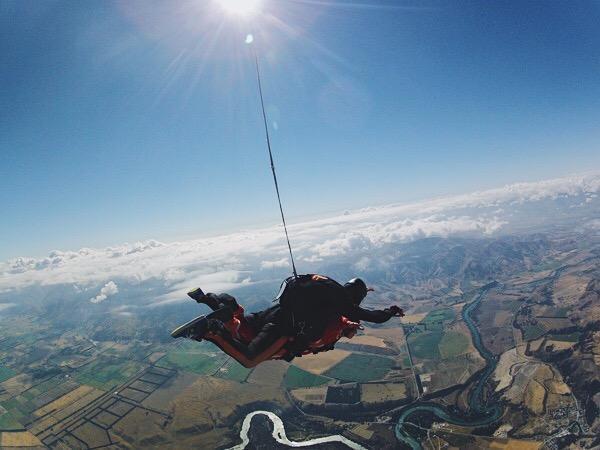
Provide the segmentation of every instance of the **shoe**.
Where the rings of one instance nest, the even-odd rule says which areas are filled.
[[[197,288],[188,292],[187,295],[193,299],[197,301],[206,295],[204,293],[201,288]]]
[[[208,295],[203,292],[201,288],[197,288],[187,293],[187,295],[193,299],[198,303],[204,303],[212,309],[215,310],[219,309],[219,305],[218,301],[213,298],[210,294]]]
[[[208,329],[209,320],[204,316],[200,316],[182,325],[171,332],[171,336],[174,338],[181,338],[179,337],[192,338],[198,340],[202,338],[206,333]]]
[[[223,322],[217,319],[210,319],[208,320],[207,331],[217,334],[221,334],[221,332],[225,329],[224,326]]]
[[[215,319],[221,322],[227,322],[233,319],[233,311],[228,307],[224,306],[214,311],[207,316],[208,319]]]

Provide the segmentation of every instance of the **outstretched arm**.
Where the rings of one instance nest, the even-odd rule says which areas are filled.
[[[391,317],[404,315],[401,309],[395,305],[389,308],[382,310],[370,310],[364,309],[356,305],[354,305],[342,313],[349,319],[356,322],[361,321],[365,321],[375,323],[383,323],[389,320]]]

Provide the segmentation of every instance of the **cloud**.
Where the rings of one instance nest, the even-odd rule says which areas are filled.
[[[270,260],[264,261],[261,262],[261,268],[263,269],[267,269],[282,268],[287,267],[290,263],[289,259],[286,257],[283,258],[271,261]]]
[[[0,303],[0,312],[1,312],[6,309],[8,309],[17,305],[14,303]]]
[[[100,291],[98,295],[90,299],[90,302],[95,304],[100,303],[107,299],[110,296],[114,295],[118,293],[118,288],[115,282],[111,281],[105,284]]]
[[[153,281],[164,288],[159,297],[148,298],[148,303],[163,304],[185,299],[185,292],[197,285],[216,292],[263,281],[288,265],[287,248],[279,225],[251,231],[243,231],[221,236],[166,243],[153,240],[98,249],[84,248],[77,251],[54,251],[44,258],[16,258],[0,264],[0,293],[8,294],[30,286],[75,285],[83,291],[105,283],[99,294],[89,300],[97,304],[118,291],[116,282],[132,285]],[[433,236],[491,236],[523,223],[523,219],[531,216],[536,220],[556,220],[555,210],[538,207],[534,214],[526,215],[538,202],[569,199],[585,205],[586,211],[597,211],[600,174],[588,174],[532,183],[518,183],[496,189],[408,204],[397,204],[347,211],[340,215],[293,224],[289,228],[296,258],[301,263],[299,269],[306,272],[314,270],[314,265],[329,261],[347,261],[358,268],[365,266],[372,252],[387,245]],[[569,209],[570,214],[581,214],[582,208]],[[587,220],[595,226],[593,214]]]

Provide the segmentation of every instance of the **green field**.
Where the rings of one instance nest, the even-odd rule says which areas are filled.
[[[285,375],[283,382],[285,387],[290,389],[297,388],[312,387],[322,385],[328,383],[329,379],[303,370],[293,365],[291,365]]]
[[[122,361],[109,358],[101,358],[83,367],[74,377],[78,382],[92,386],[102,390],[106,390],[123,383],[137,372],[142,369],[143,365],[134,361]]]
[[[581,332],[572,332],[574,333],[566,334],[552,334],[548,335],[548,339],[554,340],[557,341],[574,342],[578,342],[581,335]]]
[[[438,346],[440,355],[442,359],[452,358],[465,353],[469,346],[469,338],[463,334],[455,331],[445,332]]]
[[[178,349],[170,352],[159,361],[159,365],[164,367],[177,369],[191,372],[203,375],[212,375],[224,364],[228,356],[222,353],[212,354],[208,354],[196,351],[187,351]]]
[[[524,327],[523,332],[523,339],[526,341],[534,340],[544,335],[546,331],[545,327],[540,323],[533,325],[528,324]]]
[[[9,368],[8,367],[0,366],[0,382],[6,381],[7,379],[11,378],[17,374],[16,372]]]
[[[353,353],[327,371],[324,375],[344,381],[351,381],[362,382],[383,379],[385,375],[396,363],[393,359],[389,358],[372,355],[366,355]]]
[[[242,382],[246,380],[252,369],[248,369],[244,367],[232,358],[224,365],[219,369],[215,375],[217,377],[230,380]]]
[[[0,431],[15,431],[24,429],[22,425],[13,417],[11,413],[7,412],[3,412],[0,408]]]
[[[545,311],[543,315],[546,317],[567,318],[568,316],[568,308],[564,307],[559,308],[548,311]]]
[[[454,310],[450,308],[441,308],[430,311],[425,318],[421,320],[420,324],[427,324],[429,329],[431,325],[432,326],[441,326],[440,322],[444,322],[451,321],[455,319],[456,315]]]
[[[2,423],[5,423],[7,430],[11,427],[16,428],[15,422],[20,425],[20,422],[27,423],[30,412],[35,409],[35,405],[21,396],[17,396],[4,402],[0,405],[9,413],[4,416]]]
[[[410,347],[413,358],[424,359],[440,359],[441,357],[439,349],[439,345],[442,339],[443,332],[439,331],[429,331],[431,332],[415,333],[409,334],[407,341]]]

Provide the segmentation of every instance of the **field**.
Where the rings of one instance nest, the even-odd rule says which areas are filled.
[[[342,343],[349,343],[359,345],[365,345],[377,347],[381,348],[385,348],[389,347],[385,344],[384,339],[377,337],[364,334],[355,336],[351,339],[345,338],[341,338],[339,342]]]
[[[406,385],[403,383],[367,383],[361,385],[361,401],[368,403],[375,403],[387,401],[395,401],[407,399],[407,394]]]
[[[0,430],[22,430],[23,426],[14,418],[10,412],[6,411],[7,412],[0,413]]]
[[[215,376],[220,378],[232,380],[240,382],[246,381],[249,375],[252,371],[252,369],[248,369],[244,367],[232,358],[224,364],[221,368],[219,368]]]
[[[419,313],[417,314],[408,314],[401,318],[401,323],[404,324],[413,324],[421,322],[427,315],[427,313]]]
[[[293,365],[291,365],[285,375],[283,382],[286,388],[291,389],[298,388],[319,386],[325,384],[330,381],[330,379],[322,376],[316,375],[301,369]]]
[[[338,364],[326,372],[325,375],[344,381],[353,381],[362,382],[383,379],[389,370],[397,364],[393,359],[389,358],[372,355],[366,355],[353,353]]]
[[[459,332],[450,331],[445,333],[438,346],[440,355],[442,359],[452,358],[465,353],[469,349],[469,345],[470,341],[468,337],[463,334]]]
[[[178,369],[188,371],[202,375],[213,375],[226,361],[228,357],[225,353],[209,354],[198,352],[192,352],[184,350],[175,350],[167,353],[165,357],[159,360],[158,365],[164,367]]]
[[[303,402],[321,404],[325,401],[327,389],[326,385],[321,387],[304,388],[296,389],[292,390],[291,393],[295,398]]]
[[[230,431],[231,423],[227,420],[240,406],[258,401],[274,402],[283,406],[289,404],[281,388],[272,386],[254,385],[250,390],[247,385],[242,385],[237,382],[209,377],[199,377],[197,380],[178,393],[172,400],[172,408],[173,420],[169,426],[169,432],[177,437],[178,448],[218,448],[223,446],[223,441],[213,443],[213,439],[222,439],[222,436],[211,435],[220,428],[224,431]],[[188,436],[196,440],[195,445],[186,445],[184,439]],[[123,424],[123,429],[130,433],[127,424]],[[142,415],[140,424],[146,423]],[[144,446],[138,446],[134,448],[144,448]]]
[[[80,383],[92,386],[102,390],[110,389],[124,382],[142,368],[142,364],[132,361],[122,361],[111,359],[109,360],[100,358],[81,368],[75,377]]]
[[[550,334],[549,333],[548,338],[554,341],[559,341],[570,342],[574,343],[579,341],[581,334],[581,332],[573,332],[575,333],[565,334]]]
[[[499,382],[495,390],[498,392],[510,386],[512,381],[511,368],[519,364],[526,362],[526,358],[520,355],[515,348],[514,348],[502,354],[494,373],[494,379]]]
[[[8,367],[0,366],[0,383],[5,381],[11,378],[16,375],[16,372],[9,368]]]
[[[511,319],[513,315],[512,311],[506,310],[499,310],[494,318],[494,326],[497,327],[501,327],[505,325],[507,321]]]
[[[64,395],[50,403],[42,407],[35,411],[35,416],[41,417],[47,414],[51,413],[56,410],[61,410],[65,408],[71,404],[79,400],[96,391],[92,386],[80,386],[67,394]]]
[[[553,298],[555,304],[563,306],[570,306],[576,304],[577,301],[584,292],[590,280],[587,278],[575,275],[568,274],[560,277],[556,283]]]
[[[528,324],[524,326],[523,333],[523,339],[526,341],[535,340],[543,336],[546,331],[545,327],[540,323],[535,324]]]
[[[340,362],[351,354],[349,351],[336,349],[329,351],[320,353],[316,355],[307,355],[294,359],[294,365],[304,370],[318,375],[322,374]]]
[[[414,332],[409,335],[407,341],[414,358],[423,359],[440,359],[441,355],[439,349],[439,345],[442,339],[443,333],[440,331],[432,331],[430,332]]]
[[[280,387],[289,367],[288,362],[273,360],[264,362],[257,366],[252,372],[247,379],[247,383]]]
[[[42,443],[34,435],[29,432],[2,432],[0,435],[0,447],[4,448],[15,447],[41,447]]]
[[[365,334],[378,337],[386,341],[393,343],[396,347],[400,347],[405,344],[405,338],[404,331],[402,327],[398,326],[399,327],[387,328],[365,328]]]
[[[547,340],[545,344],[546,348],[548,346],[552,346],[555,352],[556,351],[567,350],[573,347],[574,343],[574,342],[567,341],[551,340]]]
[[[199,377],[198,375],[186,372],[178,372],[175,376],[159,389],[155,391],[147,398],[143,402],[144,406],[152,409],[161,410],[168,410],[176,397],[183,391],[193,384],[198,381]]]
[[[544,413],[544,403],[546,392],[543,386],[539,382],[534,379],[528,385],[525,394],[524,398],[524,402],[527,408],[533,413],[538,415]]]
[[[441,325],[442,322],[452,321],[456,316],[455,311],[451,308],[442,308],[440,309],[436,309],[429,312],[426,316],[420,323],[424,324],[433,325]]]

